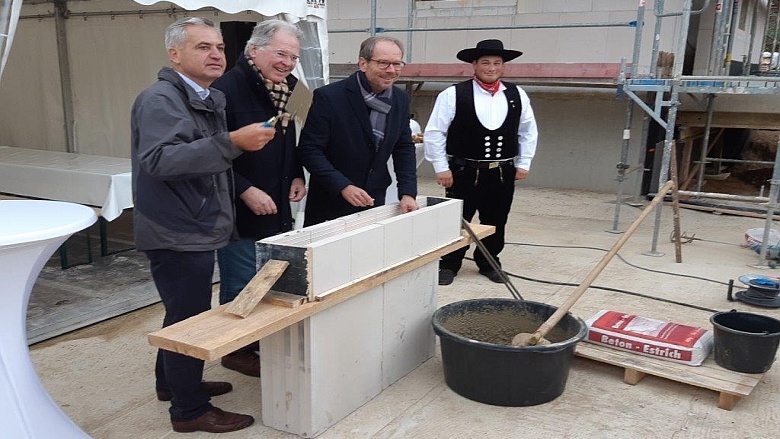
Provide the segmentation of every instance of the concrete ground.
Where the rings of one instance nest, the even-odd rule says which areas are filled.
[[[444,382],[441,358],[438,354],[318,437],[325,439],[374,438],[692,438],[777,438],[780,425],[780,365],[766,373],[751,395],[741,399],[731,412],[717,408],[717,392],[651,376],[633,386],[624,383],[622,368],[576,357],[573,362],[564,394],[551,402],[533,407],[498,407],[474,402],[452,392]],[[682,263],[676,263],[669,238],[672,227],[672,210],[664,206],[657,248],[662,257],[644,255],[651,247],[655,216],[651,215],[592,284],[596,287],[610,287],[612,291],[590,288],[571,310],[585,320],[603,308],[710,328],[709,317],[716,311],[736,309],[780,318],[780,311],[727,301],[727,282],[744,274],[778,275],[777,269],[757,268],[758,255],[742,246],[746,229],[764,226],[764,219],[714,214],[684,209],[681,214],[682,230],[697,239],[682,246]],[[156,350],[146,343],[146,334],[160,328],[163,309],[159,303],[32,346],[31,355],[43,383],[51,396],[80,427],[95,438],[128,439],[179,437],[169,426],[166,404],[155,399],[152,369]],[[615,194],[528,188],[519,185],[508,228],[508,244],[501,257],[504,268],[513,275],[513,283],[526,299],[559,306],[575,289],[560,283],[579,284],[620,237],[611,233]],[[205,379],[232,381],[236,390],[212,400],[220,408],[252,414],[258,421],[246,430],[220,435],[226,438],[290,438],[297,437],[262,425],[260,381],[222,368],[217,361],[206,362]],[[438,305],[478,297],[510,297],[506,287],[479,276],[473,263],[468,260],[452,285],[439,288]],[[625,230],[641,211],[639,207],[621,206],[620,229]],[[419,193],[440,196],[444,193],[430,179],[422,179]],[[189,437],[204,438],[216,435],[192,432]]]

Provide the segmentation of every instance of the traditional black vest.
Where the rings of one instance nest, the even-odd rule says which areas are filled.
[[[518,88],[513,84],[504,82],[505,87],[504,94],[508,102],[507,116],[501,126],[495,130],[489,130],[482,125],[477,116],[474,103],[473,80],[468,80],[455,85],[456,95],[456,112],[447,134],[447,143],[446,150],[448,155],[468,159],[493,161],[511,159],[517,155],[518,147],[517,138],[522,108]]]

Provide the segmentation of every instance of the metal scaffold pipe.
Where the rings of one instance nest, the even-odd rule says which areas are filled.
[[[675,84],[672,88],[666,130],[661,167],[659,175],[659,192],[668,179],[671,160],[672,149],[674,142],[674,134],[677,111],[680,104],[678,87],[683,68],[684,56],[687,40],[687,36],[689,28],[692,5],[692,0],[685,0],[683,8],[681,27],[679,37],[674,64],[673,71],[673,76]],[[660,255],[657,251],[657,247],[662,209],[660,205],[656,211],[654,232],[653,234],[650,255]]]

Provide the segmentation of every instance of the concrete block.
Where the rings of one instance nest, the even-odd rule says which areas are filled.
[[[375,224],[366,227],[352,240],[351,251],[351,271],[353,279],[359,279],[384,269],[384,231],[380,225]]]
[[[399,217],[385,220],[378,222],[382,227],[384,238],[384,266],[391,266],[402,262],[410,258],[414,255],[412,229],[412,216],[403,215]],[[398,220],[405,216],[402,220]]]
[[[384,313],[382,346],[383,366],[382,386],[387,387],[413,370],[435,354],[435,338],[430,321],[436,306],[436,287],[438,280],[438,263],[434,262],[412,271],[407,275],[384,283]]]
[[[320,240],[313,243],[309,246],[310,269],[308,274],[309,292],[310,299],[337,287],[348,283],[353,279],[352,272],[352,241],[360,238],[352,233],[345,233]]]

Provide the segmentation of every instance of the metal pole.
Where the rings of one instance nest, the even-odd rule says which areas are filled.
[[[777,40],[778,32],[780,32],[780,3],[775,12],[775,28],[773,36],[772,55],[772,59],[774,59],[774,54],[777,50]],[[780,61],[775,66],[775,70],[780,69]],[[771,60],[770,65],[771,67]]]
[[[662,22],[661,18],[656,18],[652,51],[651,53],[650,76],[654,78],[658,75],[656,73],[657,68],[656,64],[657,64],[659,53],[660,42],[662,27]],[[656,8],[660,8],[662,11],[664,4],[664,0],[656,0],[655,4]]]
[[[728,32],[728,40],[726,57],[725,62],[725,70],[724,74],[730,77],[731,73],[731,65],[734,41],[735,41],[735,31],[737,24],[737,20],[739,15],[740,7],[740,0],[734,0],[733,5],[731,12],[731,17],[730,24]]]
[[[68,13],[67,4],[67,0],[55,0],[54,4],[55,8],[55,28],[61,90],[66,148],[68,152],[77,153],[78,149],[75,143],[75,122],[72,93],[71,70],[69,64],[69,53],[65,20]]]
[[[719,0],[715,9],[715,17],[713,27],[713,31],[711,43],[710,54],[707,71],[708,75],[712,75],[716,73],[716,65],[718,70],[722,64],[722,60],[720,57],[722,53],[723,35],[723,0]]]
[[[658,188],[659,194],[668,179],[675,128],[676,117],[678,108],[680,104],[679,99],[679,85],[683,67],[684,57],[690,20],[692,4],[692,0],[685,0],[684,4],[680,31],[678,35],[678,41],[673,72],[673,82],[667,121],[666,134],[664,145],[661,168],[659,175]],[[662,205],[659,205],[656,211],[654,233],[653,233],[651,249],[649,255],[660,256],[661,254],[657,252],[658,234],[659,236],[662,209]]]
[[[711,124],[713,115],[715,94],[709,94],[707,104],[707,119],[706,119],[704,136],[700,156],[700,164],[697,177],[697,191],[701,191],[704,178],[704,174],[709,144]]]
[[[370,36],[375,36],[377,31],[377,0],[370,0],[370,27],[369,32]]]
[[[408,64],[412,61],[412,52],[413,42],[412,31],[407,31],[406,55],[405,59]],[[415,0],[408,0],[407,13],[408,16],[407,23],[408,28],[413,28],[414,24],[414,6]]]
[[[630,145],[631,124],[633,117],[633,100],[629,99],[627,105],[624,127],[620,161],[617,166],[618,172],[617,180],[618,184],[615,208],[611,233],[619,233],[618,224],[623,195],[623,187],[625,179],[626,171],[629,167],[627,164]],[[631,71],[631,77],[636,78],[640,54],[642,31],[644,24],[645,0],[639,0],[637,11],[637,15]]]
[[[742,72],[743,76],[748,76],[751,74],[752,54],[755,38],[755,29],[757,24],[758,14],[758,0],[753,3],[753,8],[750,27],[750,31],[748,33],[748,44],[745,63],[743,64],[743,68]]]
[[[372,27],[377,32],[387,33],[390,32],[429,32],[452,31],[491,30],[539,29],[579,28],[595,28],[618,27],[635,27],[635,22],[604,22],[582,23],[546,24],[519,25],[499,26],[481,26],[459,27],[421,28],[377,28],[375,22],[375,17],[373,17],[374,21]],[[328,33],[357,33],[370,31],[370,29],[360,28],[349,29],[329,30]]]
[[[762,242],[758,264],[762,265],[766,259],[769,245],[769,238],[771,227],[772,226],[774,213],[778,206],[778,196],[780,193],[780,136],[778,142],[773,175],[771,182],[768,206]]]

